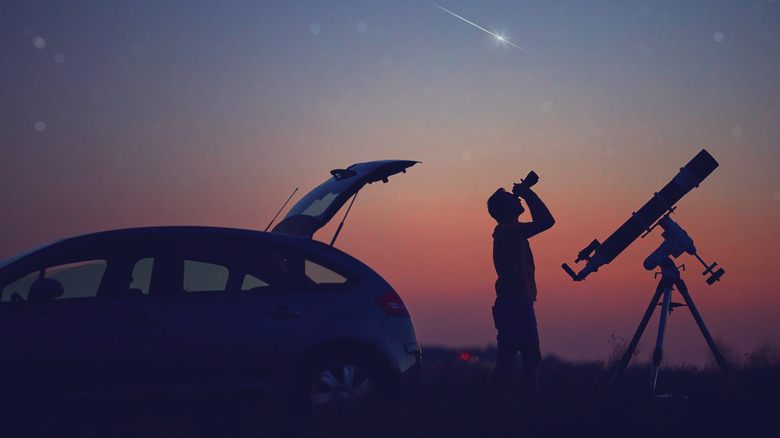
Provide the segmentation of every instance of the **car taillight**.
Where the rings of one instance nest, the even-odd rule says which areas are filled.
[[[376,301],[380,308],[389,316],[402,316],[409,317],[410,315],[405,305],[398,294],[392,289],[378,297]]]

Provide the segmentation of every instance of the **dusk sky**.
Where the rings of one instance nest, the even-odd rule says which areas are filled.
[[[335,245],[365,262],[390,282],[409,306],[421,345],[484,346],[496,342],[490,310],[495,294],[491,253],[493,221],[484,204],[496,187],[509,187],[533,169],[541,178],[535,188],[558,221],[553,229],[530,240],[536,261],[539,295],[536,307],[543,353],[573,360],[605,360],[611,355],[610,335],[630,339],[659,281],[641,264],[662,241],[660,229],[635,243],[609,265],[577,284],[559,268],[595,238],[603,241],[703,148],[721,164],[701,185],[681,200],[673,217],[691,235],[702,258],[727,270],[721,282],[707,286],[698,260],[686,254],[675,261],[686,266],[683,277],[710,331],[731,362],[748,363],[762,347],[780,356],[780,0],[536,1],[399,0],[391,1],[79,1],[29,0],[3,3],[0,14],[0,260],[64,237],[108,229],[156,225],[203,225],[263,229],[295,188],[301,187],[296,199],[329,177],[329,170],[379,158],[422,161],[386,184],[369,185],[359,196]],[[676,309],[668,323],[664,363],[709,364],[712,357],[689,312]],[[640,360],[649,361],[656,332],[657,312],[640,345]],[[521,50],[442,10],[438,5],[514,43]],[[329,242],[337,224],[330,224],[314,237]]]

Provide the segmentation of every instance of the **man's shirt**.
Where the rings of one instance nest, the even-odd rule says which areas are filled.
[[[527,227],[532,224],[518,222],[498,223],[493,232],[493,260],[498,277],[495,286],[497,296],[524,296],[534,301],[536,300],[537,292],[535,281],[535,267],[528,239]]]

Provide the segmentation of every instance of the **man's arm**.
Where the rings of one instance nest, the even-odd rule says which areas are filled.
[[[555,224],[555,220],[547,207],[539,197],[530,188],[521,186],[517,184],[513,188],[513,192],[525,200],[532,218],[532,222],[527,224],[525,228],[528,238],[549,229]]]

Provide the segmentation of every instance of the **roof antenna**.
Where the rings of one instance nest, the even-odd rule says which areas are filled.
[[[295,189],[288,199],[283,205],[265,229],[264,232],[267,232],[268,230],[271,226],[278,216],[280,214],[287,204],[298,190],[297,186]]]
[[[351,209],[353,204],[354,204],[358,192],[356,192],[352,199],[348,208],[334,235],[330,244],[330,246],[333,246],[343,226],[345,220]]]

